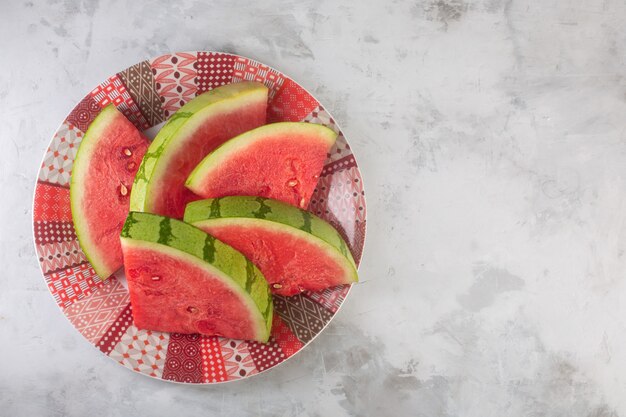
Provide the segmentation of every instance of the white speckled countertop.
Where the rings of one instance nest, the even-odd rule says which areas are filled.
[[[0,139],[4,149],[0,158],[0,265],[0,414],[9,416],[190,415],[241,416],[626,416],[626,255],[626,31],[626,5],[621,1],[416,0],[372,1],[164,1],[32,0],[0,3]],[[90,347],[65,319],[48,292],[38,268],[31,238],[32,194],[40,159],[56,127],[75,103],[104,78],[136,62],[165,52],[183,50],[222,50],[256,58],[283,71],[312,91],[333,112],[353,147],[364,175],[368,204],[368,236],[361,280],[332,324],[306,350],[278,368],[244,382],[208,387],[179,386],[133,374]]]

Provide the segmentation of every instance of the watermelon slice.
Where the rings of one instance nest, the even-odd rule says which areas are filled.
[[[147,213],[131,212],[122,230],[121,242],[135,325],[139,328],[169,332],[196,333],[265,342],[269,338],[272,320],[273,306],[269,287],[260,271],[239,252],[202,231],[181,221]]]
[[[149,142],[126,117],[110,104],[103,109],[89,127],[78,149],[71,174],[70,191],[72,218],[80,246],[99,277],[105,279],[122,266],[122,253],[119,240],[119,235],[129,210],[129,197],[132,183],[142,158],[148,147]]]
[[[190,175],[185,185],[196,194],[205,198],[213,198],[231,195],[254,195],[276,199],[301,208],[307,207],[330,149],[336,140],[337,134],[324,126],[310,123],[285,122],[266,125],[240,135],[230,140],[203,159]]]
[[[174,113],[152,142],[138,171],[131,196],[131,210],[154,213],[182,219],[186,203],[198,198],[184,187],[185,180],[196,165],[211,151],[229,139],[265,123],[268,94],[268,89],[263,84],[255,82],[244,82],[219,87],[196,97]]]
[[[274,293],[289,296],[305,290],[317,291],[325,288],[342,284],[350,284],[358,280],[355,264],[345,242],[334,228],[323,220],[304,210],[299,209],[278,201],[259,197],[239,196],[202,200],[189,203],[185,212],[185,221],[203,230],[240,251],[257,265],[268,281]]]

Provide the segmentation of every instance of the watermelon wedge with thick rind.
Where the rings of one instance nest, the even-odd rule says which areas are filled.
[[[192,172],[186,182],[186,186],[196,194],[205,198],[214,198],[232,195],[246,196],[252,195],[276,199],[300,208],[307,207],[320,175],[329,150],[335,142],[337,134],[324,126],[310,123],[290,122],[280,122],[266,125],[242,134],[228,141],[204,158]]]
[[[121,243],[124,256],[124,263],[135,324],[138,328],[168,332],[189,333],[224,336],[229,338],[267,341],[270,334],[273,310],[271,295],[268,285],[259,269],[241,253],[197,228],[178,220],[147,213],[131,212],[121,232]]]
[[[296,294],[305,290],[316,291],[333,286],[353,283],[358,280],[356,266],[346,243],[335,229],[328,223],[307,211],[296,208],[279,201],[243,195],[196,201],[188,204],[185,213],[185,221],[207,232],[241,252],[257,265],[268,281],[273,293],[287,296]]]
[[[72,169],[70,184],[71,211],[74,225],[81,248],[97,274],[102,279],[106,279],[123,265],[119,236],[129,211],[129,196],[135,175],[149,142],[125,116],[116,109],[114,105],[109,105],[103,109],[90,125],[79,147]]]
[[[186,178],[199,162],[210,152],[229,139],[265,123],[268,94],[268,89],[263,84],[255,82],[243,82],[219,87],[195,97],[173,114],[154,139],[140,166],[131,195],[131,210],[153,213],[182,219],[185,203],[198,199],[184,185]]]

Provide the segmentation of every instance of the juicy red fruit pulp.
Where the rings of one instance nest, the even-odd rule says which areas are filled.
[[[240,107],[233,111],[212,116],[204,121],[201,125],[184,144],[175,150],[166,169],[167,174],[151,187],[152,205],[154,213],[175,218],[182,218],[186,204],[199,198],[184,186],[185,182],[190,173],[205,156],[229,139],[264,124],[266,116],[266,103],[261,101],[255,101],[244,107]]]
[[[273,293],[286,296],[295,295],[305,290],[318,291],[333,286],[345,284],[344,278],[346,274],[344,268],[331,257],[323,254],[318,246],[292,234],[269,230],[259,227],[228,224],[213,222],[198,227],[240,251],[259,268],[269,283]]]
[[[231,156],[220,162],[211,172],[210,176],[200,187],[199,194],[206,198],[214,198],[235,195],[254,195],[276,199],[300,208],[307,207],[326,159],[329,145],[326,141],[284,134],[241,149]]]
[[[98,251],[110,269],[115,270],[122,265],[122,255],[119,237],[124,222],[128,213],[130,193],[136,173],[149,144],[147,139],[120,112],[101,137],[99,143],[103,146],[97,146],[93,151],[88,168],[81,203],[82,213],[87,214],[85,218],[91,241],[97,243]]]
[[[239,339],[253,339],[256,335],[247,309],[243,308],[240,296],[227,286],[218,278],[203,268],[170,254],[143,248],[124,247],[124,259],[135,325],[140,328],[169,332],[207,334]]]

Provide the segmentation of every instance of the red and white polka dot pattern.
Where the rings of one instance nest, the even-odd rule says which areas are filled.
[[[286,359],[287,355],[282,351],[276,340],[272,337],[267,343],[251,342],[249,343],[248,348],[258,371],[262,372],[273,367]]]
[[[35,244],[44,244],[77,240],[74,227],[72,222],[39,221],[34,222],[35,238]]]
[[[230,54],[210,52],[199,52],[196,64],[197,74],[197,79],[198,94],[211,90],[217,87],[231,83],[234,68],[235,56]]]
[[[227,374],[218,337],[216,336],[201,336],[201,347],[202,361],[203,377],[202,382],[206,383],[223,382],[227,380]]]
[[[268,105],[268,122],[274,122],[289,121],[296,122],[300,121],[319,105],[317,101],[305,90],[293,81],[287,78],[284,82],[282,86],[270,101]]]
[[[33,211],[33,216],[35,221],[55,221],[59,222],[68,221],[72,221],[70,202],[70,197],[69,188],[67,188],[52,184],[43,182],[39,182],[35,190],[35,197]]]
[[[288,327],[279,316],[275,314],[273,319],[272,336],[279,346],[281,351],[285,354],[285,359],[293,355],[303,347],[303,344]]]
[[[249,81],[255,81],[263,83],[269,88],[269,99],[271,101],[280,89],[285,80],[285,77],[277,71],[269,67],[251,59],[242,57],[236,57],[234,65],[234,69],[232,79],[233,82]]]
[[[127,304],[122,310],[120,314],[113,323],[103,335],[96,345],[102,352],[108,355],[120,340],[128,328],[132,323],[132,308],[130,304]]]

